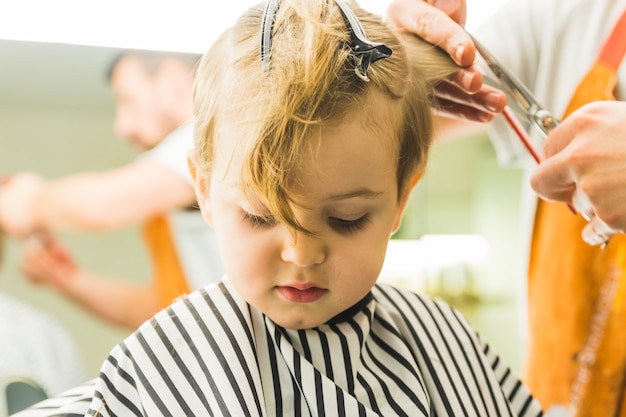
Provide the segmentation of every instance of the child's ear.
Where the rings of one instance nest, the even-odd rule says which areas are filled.
[[[425,170],[421,169],[411,177],[406,186],[404,190],[398,191],[402,193],[399,199],[398,209],[394,221],[393,225],[392,234],[394,234],[399,228],[402,222],[402,219],[410,196],[414,188],[422,177]]]
[[[190,151],[187,158],[188,167],[193,180],[194,187],[197,203],[207,224],[212,225],[212,219],[209,202],[209,187],[208,180],[201,167],[198,162],[198,158],[195,151]]]

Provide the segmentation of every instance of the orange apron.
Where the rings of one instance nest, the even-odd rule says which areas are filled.
[[[159,309],[169,306],[174,300],[180,296],[190,292],[189,286],[186,278],[175,247],[169,222],[165,216],[156,216],[145,223],[143,233],[151,257],[154,277],[154,284],[158,295]]]
[[[539,200],[537,209],[530,254],[528,286],[529,330],[528,360],[525,371],[525,381],[545,410],[555,405],[567,406],[577,394],[573,388],[582,376],[587,379],[578,401],[578,416],[603,417],[626,416],[626,409],[622,406],[625,392],[626,348],[626,306],[621,302],[626,293],[626,267],[623,254],[626,249],[626,235],[613,237],[605,250],[587,245],[580,236],[586,222],[580,215],[574,216],[565,205]],[[563,117],[585,104],[599,100],[615,100],[616,73],[626,49],[626,10],[613,32],[605,42],[596,62],[576,90]],[[594,331],[600,305],[599,299],[609,278],[616,281],[602,329]],[[585,366],[583,351],[594,341],[597,345],[595,360]],[[594,340],[593,334],[601,336]]]

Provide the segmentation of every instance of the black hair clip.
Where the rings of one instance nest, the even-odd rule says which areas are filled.
[[[280,0],[267,0],[266,5],[262,19],[261,36],[260,49],[261,61],[264,73],[269,71],[272,34],[274,20],[280,4]]]
[[[352,10],[341,0],[334,0],[340,9],[351,36],[350,47],[360,60],[355,67],[355,72],[358,77],[364,81],[368,82],[369,78],[367,74],[370,64],[378,60],[391,56],[392,50],[387,46],[381,43],[372,42],[368,39],[360,22]],[[272,33],[274,19],[280,4],[280,0],[268,0],[265,9],[262,20],[261,39],[261,60],[264,72],[269,71]]]
[[[351,40],[350,46],[353,52],[359,57],[359,61],[355,67],[355,72],[358,77],[367,82],[369,81],[367,74],[370,64],[378,60],[391,56],[392,50],[387,46],[381,43],[372,42],[368,39],[360,22],[352,10],[341,0],[335,0],[343,15],[350,32]]]

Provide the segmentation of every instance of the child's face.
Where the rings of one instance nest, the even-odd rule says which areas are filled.
[[[241,158],[230,159],[237,148],[233,141],[225,140],[218,148],[208,196],[199,194],[200,204],[207,219],[213,226],[217,235],[226,271],[231,281],[246,301],[266,314],[277,324],[289,328],[309,328],[319,326],[356,303],[367,294],[375,283],[381,269],[390,235],[399,225],[405,203],[398,201],[395,155],[390,145],[395,139],[380,136],[379,131],[392,132],[390,126],[375,129],[360,122],[358,115],[351,114],[344,122],[324,132],[319,150],[307,157],[294,174],[294,187],[289,191],[299,206],[293,208],[296,218],[307,229],[315,232],[314,237],[297,231],[295,241],[292,231],[283,225],[266,221],[268,213],[257,201],[248,199],[241,189]],[[389,105],[385,100],[373,107]]]

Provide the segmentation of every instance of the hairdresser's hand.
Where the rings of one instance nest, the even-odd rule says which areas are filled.
[[[506,104],[506,96],[498,90],[483,84],[482,74],[472,65],[476,56],[476,49],[470,37],[462,27],[466,19],[466,0],[392,0],[387,12],[391,22],[399,28],[415,34],[445,50],[457,64],[463,67],[452,77],[438,86],[436,91],[441,114],[445,116],[483,122],[491,120],[495,114],[501,112]]]
[[[626,230],[626,102],[602,101],[590,104],[580,108],[564,120],[548,137],[544,150],[546,158],[538,167],[531,180],[532,187],[544,199],[571,203],[582,214],[592,219],[583,231],[583,239],[590,244],[595,245],[608,241],[613,234],[622,233]]]
[[[68,251],[49,235],[39,231],[23,241],[23,255],[21,261],[21,270],[32,283],[61,290],[77,274],[77,267]]]
[[[31,172],[23,172],[11,176],[4,180],[0,186],[0,228],[13,237],[25,237],[34,230],[32,211],[35,198],[39,193],[45,182],[43,178],[36,174]]]

